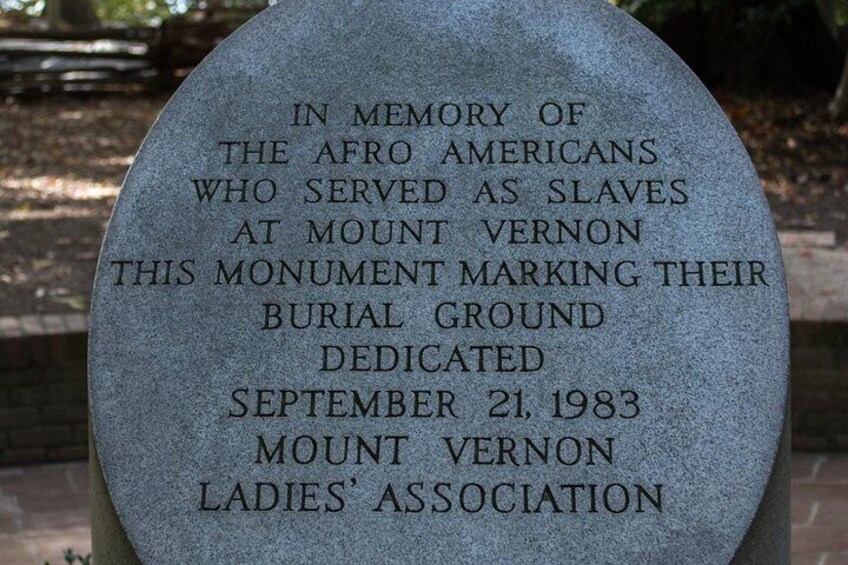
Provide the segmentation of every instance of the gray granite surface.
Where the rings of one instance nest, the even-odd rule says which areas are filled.
[[[255,18],[217,48],[177,92],[141,148],[118,199],[101,255],[91,315],[90,374],[93,427],[104,475],[118,514],[142,563],[580,563],[721,564],[730,562],[757,512],[776,456],[787,398],[788,315],[782,261],[767,204],[743,145],[706,89],[670,50],[636,22],[604,1],[364,1],[281,2]],[[361,243],[309,243],[308,221],[347,223],[347,238],[377,219],[423,226],[423,242]],[[289,328],[288,307],[322,303],[374,312],[357,328]],[[509,328],[495,329],[485,315],[493,307],[495,325],[522,304],[532,312],[538,303],[571,309],[573,328],[554,315],[557,328],[524,329],[518,313]],[[479,304],[483,328],[441,328],[434,317],[442,303]],[[217,178],[248,181],[247,201],[200,200],[195,181]],[[337,466],[321,459],[327,436],[334,444],[383,441],[378,464],[364,452]],[[324,269],[362,266],[365,285],[318,284],[308,278],[311,264]],[[376,345],[416,352],[410,369],[376,370]],[[293,126],[293,107],[328,104],[327,125]],[[383,417],[334,417],[355,411],[352,394],[375,394]],[[477,267],[489,260],[489,285],[461,284],[461,262]],[[408,418],[416,389],[433,413],[442,394],[444,417]],[[491,148],[481,163],[461,164],[449,150],[452,141],[467,160],[469,143]],[[551,263],[562,262],[592,284],[541,276]],[[564,124],[543,125],[537,113],[546,102],[565,108]],[[281,260],[303,267],[303,283],[278,284]],[[271,448],[286,435],[285,462],[264,461],[257,435]],[[380,108],[381,125],[355,125],[355,105]],[[391,391],[403,391],[407,416],[385,417]],[[429,103],[433,125],[384,125],[409,119],[409,103],[420,119]],[[393,142],[402,162],[406,142],[412,150],[409,162],[376,164]],[[231,273],[244,260],[241,286],[221,276],[219,262]],[[680,261],[704,270],[680,286]],[[610,270],[606,285],[585,270],[585,262]],[[360,179],[371,202],[355,201],[352,179]],[[417,285],[399,271],[398,264],[420,269]],[[580,237],[551,235],[559,220]],[[279,403],[293,394],[300,400],[282,417]],[[374,178],[394,187],[382,203]],[[550,447],[547,465],[528,445]],[[554,415],[554,391],[561,391],[562,417]],[[367,164],[366,141],[382,144]],[[322,391],[310,416],[309,391]],[[315,462],[307,462],[312,440],[319,447]],[[334,370],[339,351],[345,351],[345,368]],[[353,367],[354,345],[367,347]],[[480,190],[489,180],[496,203]]]

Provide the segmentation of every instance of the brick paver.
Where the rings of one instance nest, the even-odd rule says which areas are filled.
[[[805,453],[794,453],[792,460],[792,535],[793,565],[848,565],[848,455],[832,455]]]
[[[85,555],[91,551],[88,491],[88,467],[86,462],[77,463],[0,469],[0,562],[4,565],[42,565],[47,560],[53,565],[64,564],[62,556],[65,549],[72,548]]]
[[[87,462],[0,469],[0,565],[41,565],[48,559],[54,565],[62,563],[62,552],[69,547],[83,554],[90,552],[90,525],[88,505],[88,477]],[[794,453],[792,459],[792,565],[848,565],[848,454]]]

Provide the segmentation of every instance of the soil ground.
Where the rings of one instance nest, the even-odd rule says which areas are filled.
[[[136,150],[168,98],[114,95],[105,97],[45,97],[29,101],[10,98],[0,102],[0,316],[61,312],[88,311],[90,289],[102,235],[120,185]],[[827,96],[790,99],[763,98],[753,99],[719,92],[718,99],[738,130],[754,161],[766,191],[779,229],[835,231],[840,247],[848,242],[848,121],[833,122],[826,113]]]
[[[0,109],[0,316],[50,312],[87,311],[91,286],[103,232],[122,181],[143,138],[168,98],[115,97],[102,98],[42,98],[29,103],[10,98]]]

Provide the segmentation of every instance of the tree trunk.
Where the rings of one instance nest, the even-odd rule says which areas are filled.
[[[834,96],[829,106],[830,115],[834,118],[840,118],[848,116],[848,52],[846,52],[845,62],[840,81]]]
[[[45,15],[48,21],[49,27],[52,31],[61,28],[61,22],[62,0],[47,0],[46,2],[44,15]]]
[[[73,27],[80,27],[85,28],[96,27],[99,23],[92,0],[62,0],[61,5],[61,18],[64,22]]]
[[[815,4],[818,9],[823,22],[824,22],[834,39],[838,41],[839,35],[839,28],[836,17],[837,13],[836,7],[833,0],[818,0]]]

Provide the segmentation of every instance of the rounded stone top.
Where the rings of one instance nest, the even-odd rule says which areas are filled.
[[[788,310],[782,263],[768,206],[743,145],[706,88],[663,43],[624,13],[601,0],[331,1],[281,2],[261,13],[220,45],[181,86],[144,142],[121,191],[104,243],[94,289],[90,341],[90,393],[94,435],[108,489],[130,540],[143,563],[729,563],[756,512],[775,457],[787,398]]]

